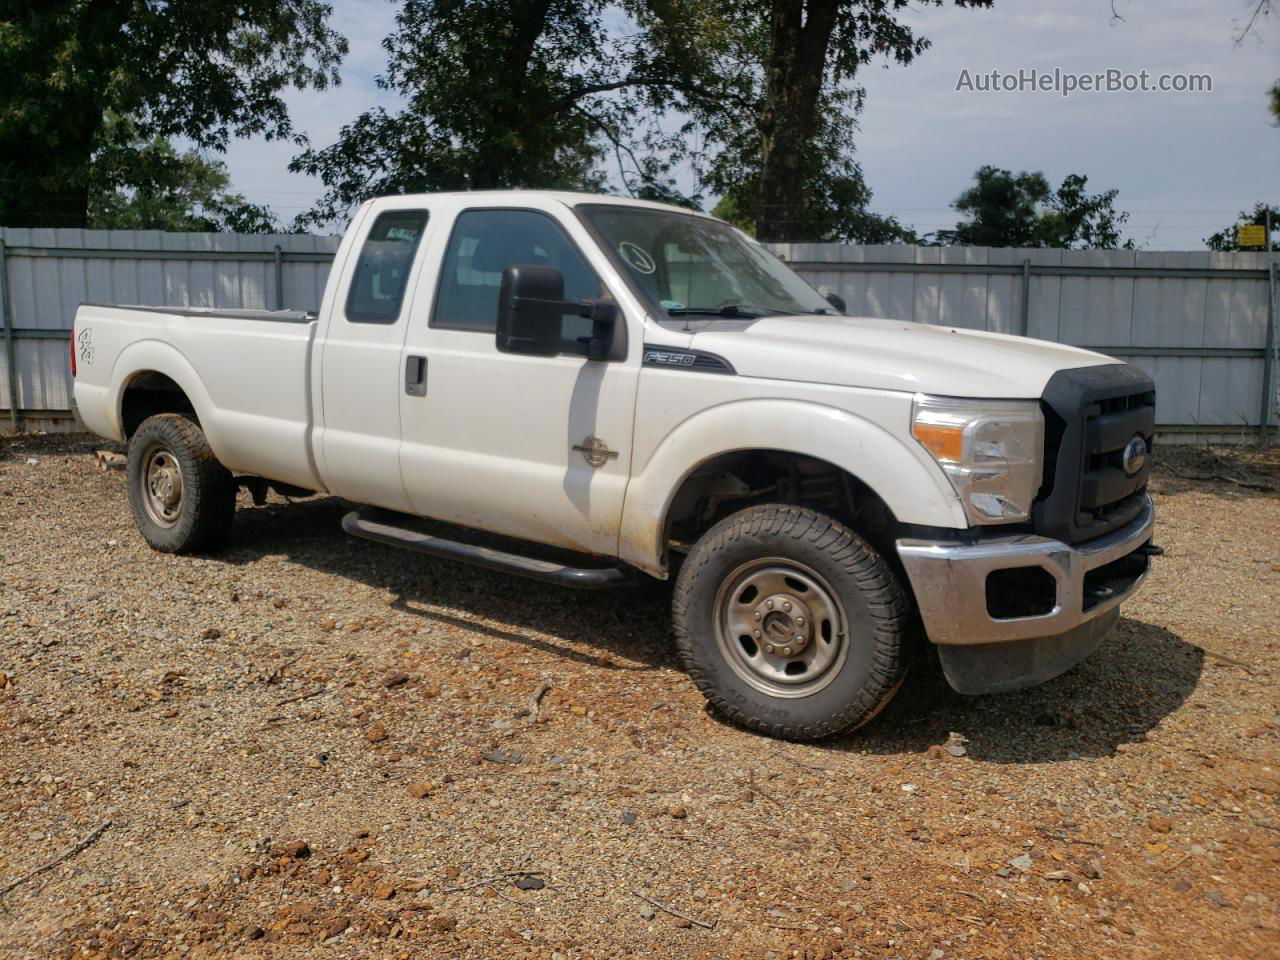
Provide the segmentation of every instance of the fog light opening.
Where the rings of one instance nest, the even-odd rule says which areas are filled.
[[[1053,612],[1057,605],[1057,584],[1055,578],[1046,570],[1040,567],[1018,567],[991,571],[986,579],[986,598],[988,614],[995,620],[1008,620],[1047,615]]]

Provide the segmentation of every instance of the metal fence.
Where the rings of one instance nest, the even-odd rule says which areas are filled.
[[[71,381],[68,365],[68,338],[77,306],[83,302],[224,308],[317,309],[339,238],[302,235],[250,235],[97,230],[0,228],[0,318],[4,352],[0,362],[0,409],[9,427],[70,425]]]
[[[1032,336],[1096,349],[1140,365],[1155,378],[1159,395],[1158,414],[1163,432],[1238,440],[1276,423],[1276,255],[1261,253],[1078,251],[784,243],[773,248],[812,284],[844,296],[850,313]],[[174,306],[317,309],[338,237],[244,235],[0,228],[0,316],[4,353],[0,360],[0,408],[11,425],[52,425],[67,418],[71,397],[67,337],[79,302]]]

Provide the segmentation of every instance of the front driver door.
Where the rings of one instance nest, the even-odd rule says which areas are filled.
[[[590,361],[577,354],[576,338],[590,332],[588,320],[565,317],[562,330],[564,353],[555,357],[532,357],[497,352],[494,337],[501,275],[509,264],[553,266],[564,274],[566,299],[595,299],[611,295],[600,277],[608,269],[581,226],[561,204],[549,202],[541,208],[460,208],[445,239],[442,231],[429,262],[441,264],[427,324],[416,313],[406,341],[406,363],[422,357],[426,387],[424,396],[401,395],[401,468],[404,485],[415,513],[522,538],[615,557],[622,504],[631,462],[632,423],[640,351],[638,337],[624,360]],[[626,318],[619,312],[619,336],[625,336]],[[594,268],[584,250],[600,261]]]

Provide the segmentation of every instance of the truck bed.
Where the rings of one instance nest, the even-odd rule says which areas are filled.
[[[84,304],[77,310],[75,330],[78,365],[76,396],[80,416],[93,431],[123,440],[126,390],[146,382],[147,369],[164,371],[192,401],[203,429],[218,459],[233,472],[265,477],[312,489],[323,489],[309,444],[312,421],[311,359],[316,327],[315,316],[301,311],[282,311]]]
[[[168,315],[201,318],[211,318],[218,317],[234,319],[290,323],[306,323],[316,320],[316,315],[310,312],[297,310],[274,310],[239,308],[176,307],[133,305],[119,305],[85,302],[79,306],[86,307],[148,312]]]

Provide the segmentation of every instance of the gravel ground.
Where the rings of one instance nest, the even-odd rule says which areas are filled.
[[[98,470],[89,437],[8,437],[0,445],[0,886],[63,858],[0,897],[0,954],[7,957],[858,957],[941,958],[1280,957],[1280,712],[1275,679],[1280,643],[1280,455],[1184,454],[1155,479],[1164,558],[1108,643],[1082,667],[1024,694],[962,699],[927,664],[913,672],[893,706],[858,735],[811,747],[772,742],[719,722],[674,663],[667,619],[669,588],[656,584],[587,596],[422,559],[341,535],[336,500],[241,506],[230,551],[211,559],[153,554],[133,529],[121,473]],[[547,684],[534,717],[529,702]]]

